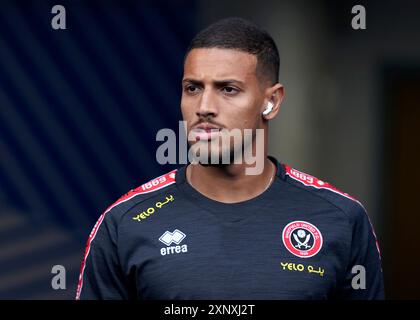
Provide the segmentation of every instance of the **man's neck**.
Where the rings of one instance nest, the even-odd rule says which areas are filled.
[[[186,173],[187,181],[192,187],[205,196],[216,201],[227,203],[232,203],[244,201],[251,199],[263,193],[271,184],[274,179],[277,167],[265,156],[264,163],[264,168],[261,174],[257,175],[246,175],[246,164],[236,164],[220,166],[204,166],[199,164],[195,165],[191,164],[187,166]]]

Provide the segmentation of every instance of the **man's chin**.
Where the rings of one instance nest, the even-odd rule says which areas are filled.
[[[201,152],[197,155],[193,157],[195,163],[198,163],[204,166],[222,166],[232,164],[234,163],[234,152],[230,150],[217,151],[213,150],[199,154],[204,150],[200,150]],[[190,161],[192,160],[191,158]]]

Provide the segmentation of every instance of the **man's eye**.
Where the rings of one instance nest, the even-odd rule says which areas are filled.
[[[223,87],[222,91],[223,91],[228,94],[234,94],[238,92],[239,90],[236,88],[229,86],[225,87]]]
[[[197,87],[192,85],[189,85],[185,87],[185,91],[189,93],[195,93],[199,90],[198,89]]]

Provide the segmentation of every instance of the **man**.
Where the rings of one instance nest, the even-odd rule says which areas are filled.
[[[268,122],[278,114],[284,94],[283,86],[278,82],[279,56],[275,43],[265,31],[242,19],[231,18],[217,22],[201,32],[194,38],[185,56],[181,108],[187,131],[194,138],[190,143],[190,150],[196,151],[198,161],[161,176],[129,192],[106,210],[98,220],[88,240],[77,292],[77,299],[384,299],[383,284],[379,250],[373,229],[364,208],[357,200],[314,177],[295,170],[267,155]],[[254,165],[246,161],[234,162],[241,155],[245,155],[247,150],[258,152],[260,143],[264,145],[262,153],[263,165],[258,174],[250,174],[248,169]],[[235,129],[243,132],[252,129],[252,137],[238,146],[229,137],[227,145],[219,143],[226,134]],[[263,130],[263,141],[257,141],[257,128]]]

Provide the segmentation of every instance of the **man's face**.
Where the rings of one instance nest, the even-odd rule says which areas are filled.
[[[237,129],[243,134],[243,129],[252,129],[254,134],[256,128],[262,128],[263,124],[261,113],[264,97],[264,91],[256,75],[257,57],[254,55],[236,50],[212,48],[192,49],[186,59],[184,67],[184,75],[182,85],[182,92],[181,109],[183,118],[187,123],[187,132],[189,137],[194,136],[194,141],[188,141],[193,148],[199,148],[204,142],[209,149],[209,153],[220,159],[223,153],[229,153],[231,158],[233,151],[233,139],[229,139],[230,143],[223,146],[219,143],[211,143],[211,141],[218,140],[223,136],[227,136],[227,130]]]

